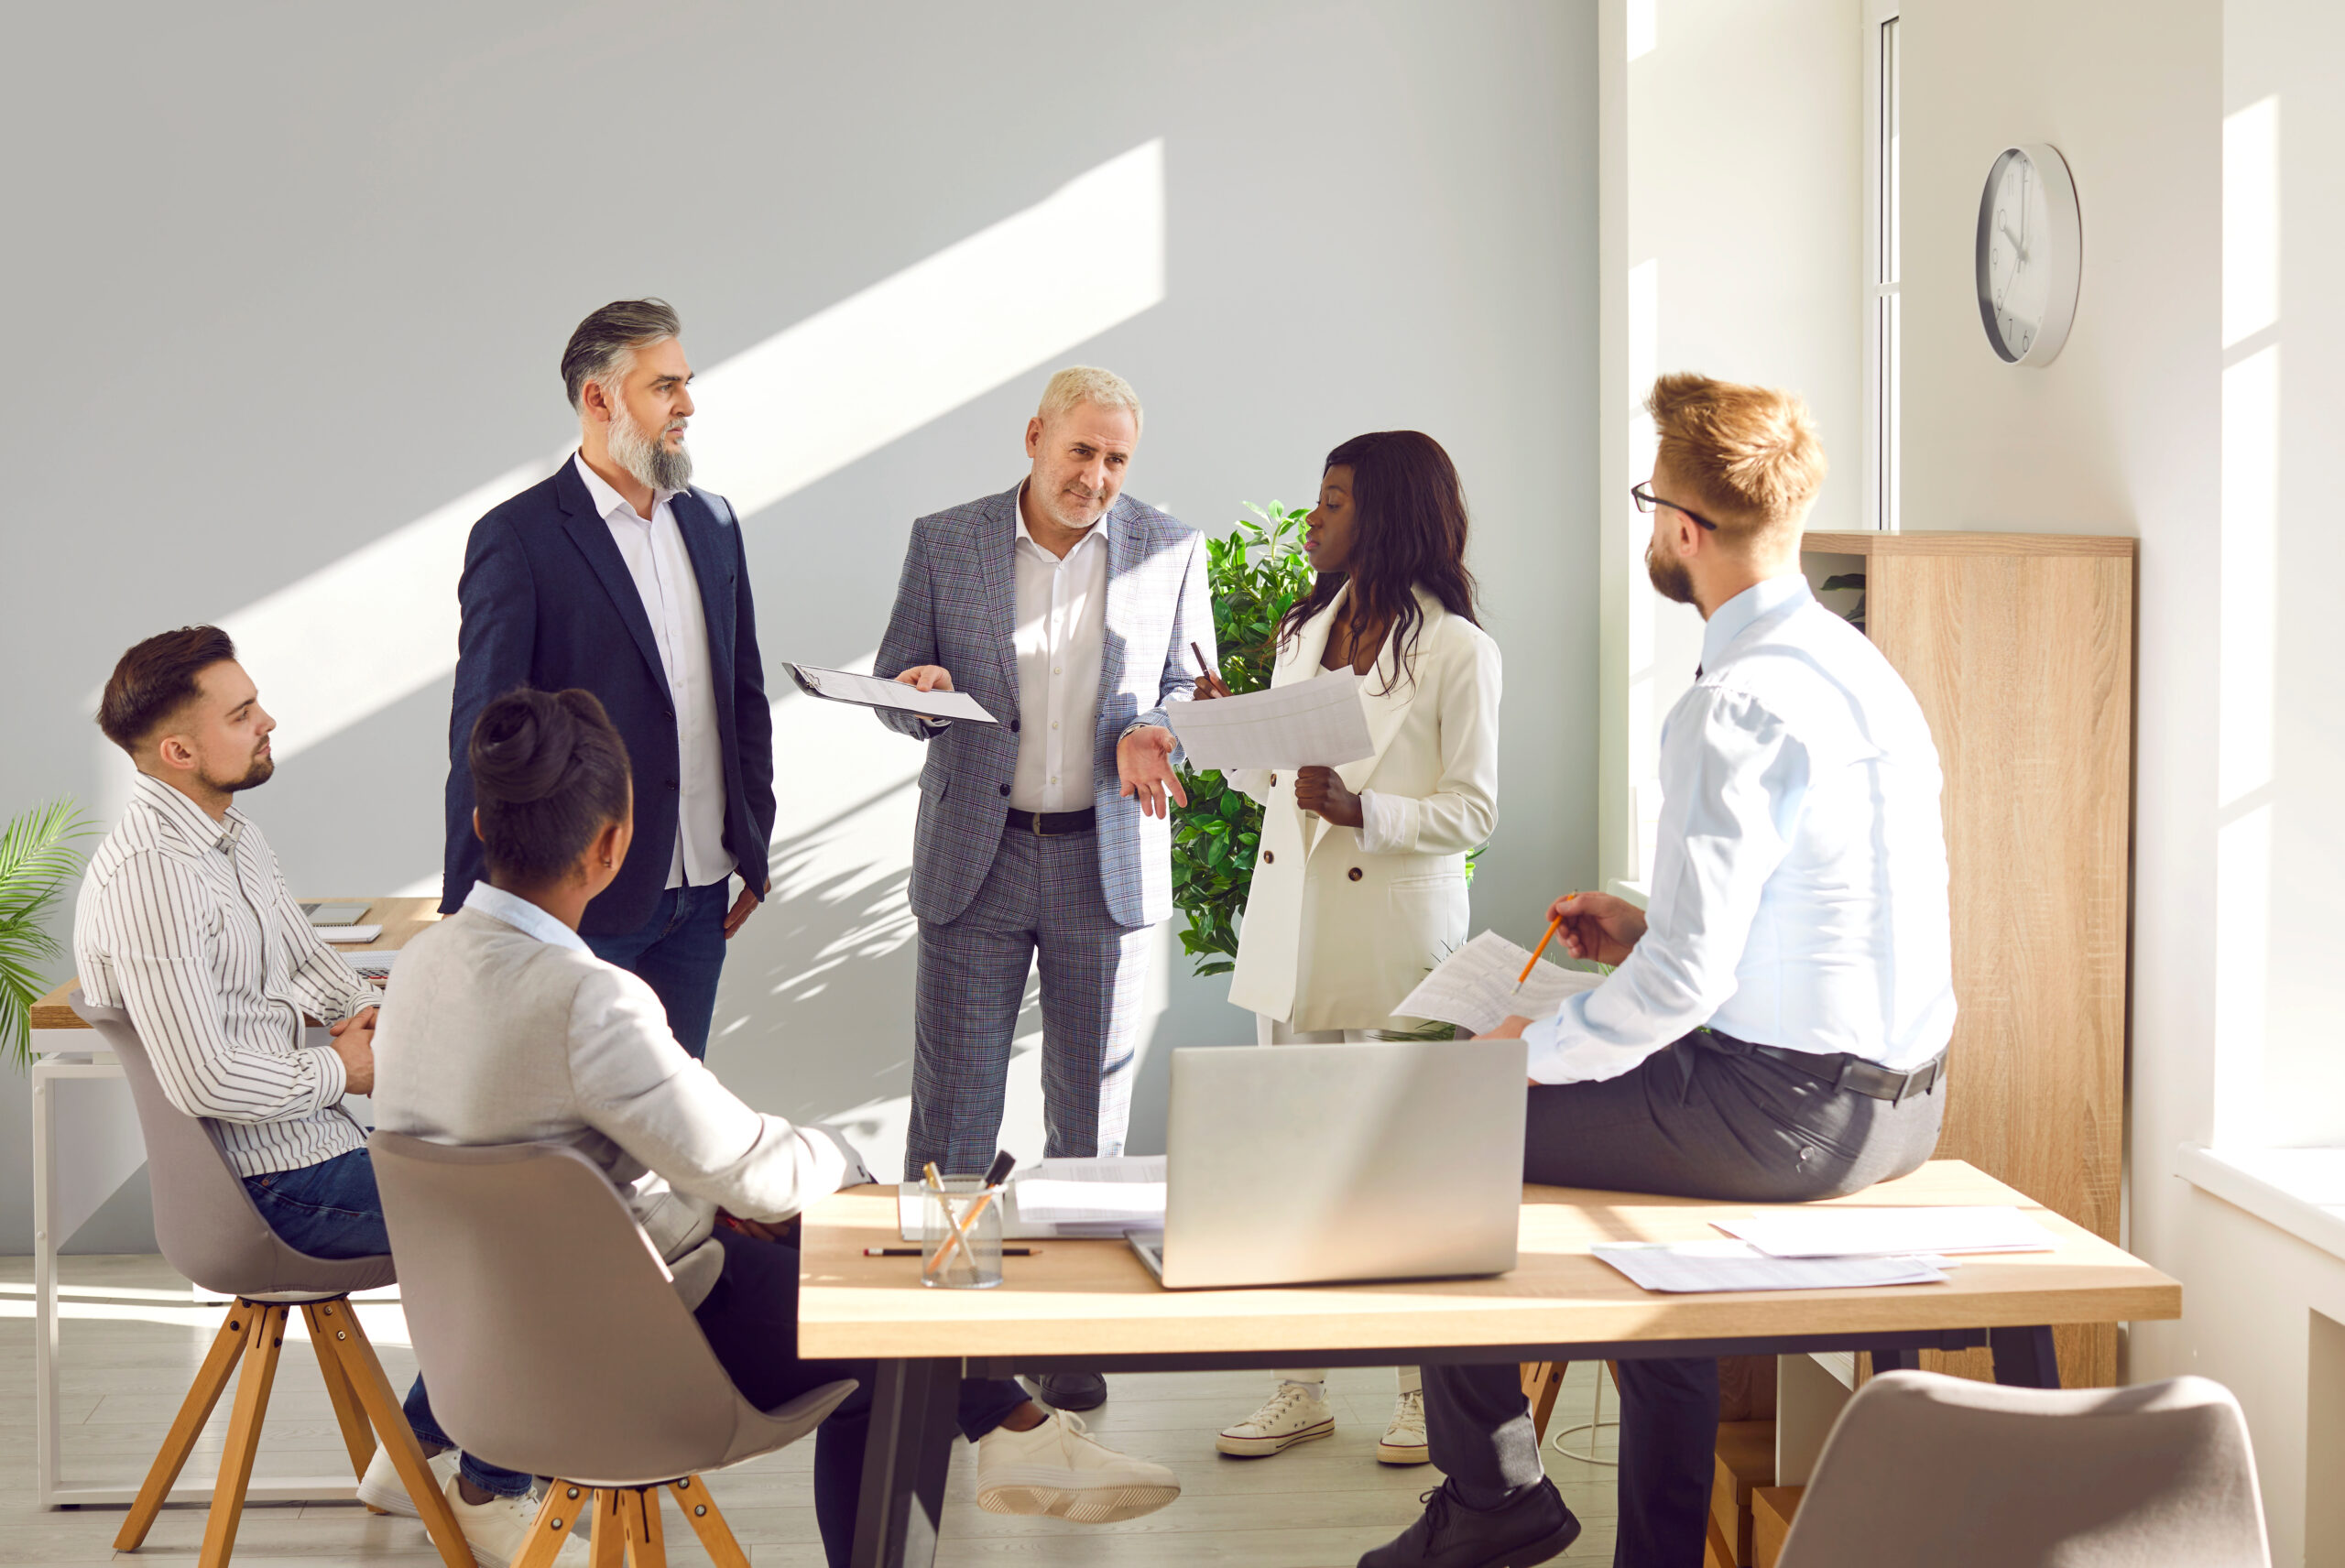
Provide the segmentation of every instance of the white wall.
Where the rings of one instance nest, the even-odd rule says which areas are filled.
[[[307,736],[251,801],[297,887],[338,895],[437,884],[453,633],[453,539],[574,436],[555,363],[578,317],[612,297],[656,291],[677,302],[705,389],[694,434],[709,470],[730,438],[767,659],[847,661],[877,646],[911,517],[1013,483],[1024,420],[1049,367],[1080,358],[1121,369],[1150,404],[1131,492],[1219,530],[1249,501],[1307,499],[1329,448],[1363,430],[1416,426],[1447,443],[1467,482],[1489,625],[1516,673],[1504,731],[1502,822],[1474,888],[1482,919],[1525,937],[1554,888],[1593,873],[1594,591],[1595,3],[1340,4],[1310,0],[1148,6],[675,4],[659,9],[538,0],[303,10],[238,0],[139,16],[60,6],[10,19],[20,75],[0,109],[8,145],[42,147],[13,181],[14,375],[0,379],[0,464],[16,483],[0,532],[0,816],[61,791],[104,805],[121,773],[88,723],[92,696],[125,646],[169,625],[242,614],[265,699],[302,692]],[[757,915],[730,953],[711,1064],[761,1108],[856,1118],[886,1165],[909,1083],[911,953],[904,899],[916,750],[862,716],[782,706],[776,906]],[[939,261],[1082,177],[1153,143],[1162,236],[1096,225],[1008,269]],[[1251,1022],[1181,964],[1165,976],[1134,1119],[1135,1147],[1161,1138],[1166,1046],[1251,1039]],[[29,1245],[23,1079],[0,1072],[0,1251]],[[929,270],[944,266],[944,319],[903,332]],[[1031,1153],[1034,1113],[1018,1106],[1010,1143]],[[398,650],[374,663],[344,657],[354,640]],[[750,350],[786,368],[759,388]]]
[[[1632,0],[1621,8],[1620,53],[1605,69],[1620,72],[1624,256],[1605,280],[1606,312],[1623,346],[1607,369],[1608,460],[1620,465],[1598,500],[1604,528],[1607,612],[1622,629],[1606,647],[1620,667],[1609,670],[1602,863],[1607,878],[1643,872],[1658,791],[1631,789],[1656,776],[1660,722],[1692,681],[1702,633],[1697,611],[1661,600],[1649,587],[1642,560],[1651,524],[1627,500],[1627,485],[1650,474],[1651,423],[1637,408],[1656,374],[1685,369],[1799,392],[1816,415],[1833,467],[1811,526],[1842,530],[1860,526],[1862,113],[1860,0]],[[1648,843],[1631,818],[1641,803]]]
[[[2327,277],[2336,253],[2345,34],[2336,7],[2306,0],[2191,0],[2045,5],[2039,0],[1907,0],[1904,12],[1904,527],[2129,533],[2141,538],[2130,1118],[2130,1246],[2184,1284],[2184,1318],[2132,1327],[2125,1370],[2133,1381],[2194,1371],[2226,1382],[2243,1400],[2252,1429],[2277,1562],[2306,1561],[2306,1491],[2336,1480],[2306,1475],[2307,1347],[2312,1311],[2335,1316],[2345,1299],[2345,1264],[2174,1178],[2176,1144],[2335,1141],[2345,1129],[2337,1025],[2340,855],[2334,802],[2340,709],[2321,678],[2333,614],[2325,579],[2338,395],[2321,383],[2345,343]],[[1972,225],[1981,182],[2001,146],[2034,139],[2059,146],[2076,175],[2083,217],[2084,272],[2075,331],[2060,359],[2042,372],[2004,367],[1984,344],[1970,284]],[[2272,320],[2242,325],[2241,285],[2263,272],[2240,225],[2254,216],[2253,161],[2230,179],[2231,254],[2226,258],[2225,116],[2280,95],[2280,290]],[[2281,344],[2277,381],[2255,355]]]

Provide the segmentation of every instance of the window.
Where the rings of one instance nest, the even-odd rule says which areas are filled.
[[[1895,0],[1869,0],[1866,9],[1866,61],[1864,377],[1866,412],[1863,516],[1868,527],[1894,531],[1899,528],[1900,355],[1901,347],[1898,10]]]

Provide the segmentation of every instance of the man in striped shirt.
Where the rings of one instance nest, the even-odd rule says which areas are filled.
[[[271,778],[270,718],[225,632],[199,626],[148,637],[124,655],[105,687],[97,723],[132,758],[139,772],[122,818],[92,860],[79,899],[72,942],[81,985],[91,1001],[128,1011],[167,1095],[182,1112],[213,1121],[230,1160],[270,1226],[297,1249],[326,1258],[380,1255],[390,1250],[362,1128],[343,1098],[373,1091],[376,991],[318,936],[289,890],[264,835],[234,799]],[[528,1530],[530,1477],[458,1454],[432,1417],[420,1377],[405,1401],[409,1422],[433,1460],[470,1544],[483,1563],[507,1562]],[[417,1510],[380,1448],[358,1490],[369,1506],[413,1516]],[[307,1019],[329,1023],[327,1041],[310,1044]]]

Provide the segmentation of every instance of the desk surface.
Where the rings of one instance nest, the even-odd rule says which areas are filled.
[[[1054,1356],[1507,1345],[1881,1333],[2178,1318],[2182,1303],[2177,1282],[1962,1161],[1947,1160],[1838,1203],[1841,1206],[2014,1203],[2055,1234],[2056,1251],[1966,1258],[1946,1285],[1667,1296],[1644,1291],[1589,1253],[1593,1242],[1718,1238],[1710,1220],[1760,1206],[1526,1185],[1518,1269],[1498,1279],[1282,1289],[1165,1291],[1121,1241],[1044,1241],[1039,1257],[1007,1259],[1005,1284],[983,1292],[923,1288],[917,1258],[865,1258],[863,1247],[900,1243],[894,1187],[855,1187],[815,1204],[804,1219],[800,1352],[816,1357]]]
[[[376,898],[350,897],[327,899],[333,902],[367,902],[371,907],[364,923],[381,923],[382,934],[373,942],[332,944],[343,952],[394,950],[404,946],[413,936],[439,919],[436,898]],[[30,1011],[30,1027],[33,1030],[78,1029],[87,1027],[71,1010],[67,999],[79,979],[69,979],[38,1001]]]

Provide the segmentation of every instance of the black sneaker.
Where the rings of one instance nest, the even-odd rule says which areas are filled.
[[[1104,1405],[1107,1397],[1107,1380],[1098,1374],[1074,1372],[1056,1372],[1039,1376],[1033,1379],[1042,1402],[1053,1409],[1074,1412],[1089,1411]]]
[[[1400,1537],[1361,1556],[1358,1568],[1529,1568],[1563,1553],[1581,1533],[1581,1522],[1570,1512],[1552,1481],[1543,1477],[1539,1485],[1498,1508],[1485,1511],[1467,1507],[1446,1483],[1420,1497],[1425,1511]]]

